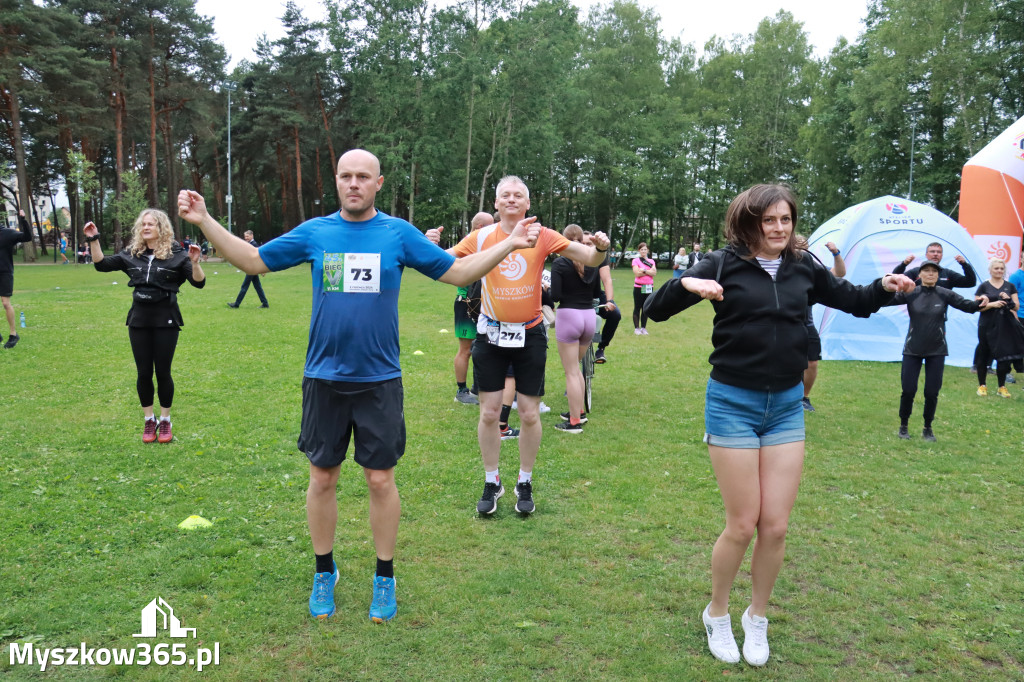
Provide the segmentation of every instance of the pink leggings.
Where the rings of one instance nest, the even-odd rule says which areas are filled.
[[[596,312],[592,309],[573,309],[561,307],[556,310],[556,341],[563,343],[569,343],[578,342],[582,345],[589,344],[594,336],[596,324]]]

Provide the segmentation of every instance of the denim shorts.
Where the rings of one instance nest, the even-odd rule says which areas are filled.
[[[735,449],[755,449],[805,440],[804,413],[802,404],[803,390],[802,382],[793,387],[779,391],[765,391],[742,388],[725,384],[709,378],[706,393],[704,442],[719,447]]]

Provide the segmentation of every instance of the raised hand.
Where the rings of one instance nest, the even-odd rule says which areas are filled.
[[[98,235],[98,229],[95,224],[90,220],[83,228],[83,234],[87,237],[94,237]]]
[[[191,190],[184,189],[179,192],[178,199],[178,215],[190,223],[199,225],[208,214],[204,198],[199,194]]]
[[[962,265],[966,264],[966,260],[963,255],[957,254],[959,255],[955,256],[955,261]]]
[[[430,229],[425,232],[425,236],[435,245],[439,245],[440,243],[441,232],[442,232],[444,228],[443,226],[438,226],[440,227]]]
[[[605,233],[599,231],[592,235],[591,240],[596,249],[603,251],[606,251],[610,246],[610,240]]]
[[[915,255],[913,254],[909,254],[903,261],[904,265],[909,265],[915,259]]]
[[[535,216],[525,218],[517,223],[510,234],[509,238],[514,240],[513,243],[516,249],[531,248],[535,246],[543,226],[536,222],[538,218]]]
[[[201,255],[201,248],[195,244],[190,244],[188,252],[188,256],[193,264],[198,262]]]

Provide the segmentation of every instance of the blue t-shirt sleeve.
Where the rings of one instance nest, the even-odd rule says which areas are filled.
[[[303,263],[312,261],[312,241],[310,237],[310,222],[302,224],[290,231],[262,245],[258,250],[261,259],[270,271],[280,271]]]
[[[402,223],[402,241],[404,249],[403,265],[410,266],[426,276],[436,280],[447,272],[455,261],[455,257],[428,240],[424,234],[407,222]]]

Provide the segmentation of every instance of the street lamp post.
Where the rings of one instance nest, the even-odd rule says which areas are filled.
[[[226,199],[228,215],[228,231],[233,233],[232,212],[233,197],[232,194],[232,167],[231,124],[231,94],[237,87],[232,83],[228,82],[221,85],[227,92],[227,182],[227,194]]]
[[[923,112],[923,106],[919,103],[914,103],[906,107],[904,111],[911,117],[912,123],[910,164],[909,177],[908,200],[912,200],[913,179],[914,159],[914,150],[916,138],[916,125],[917,117]]]

